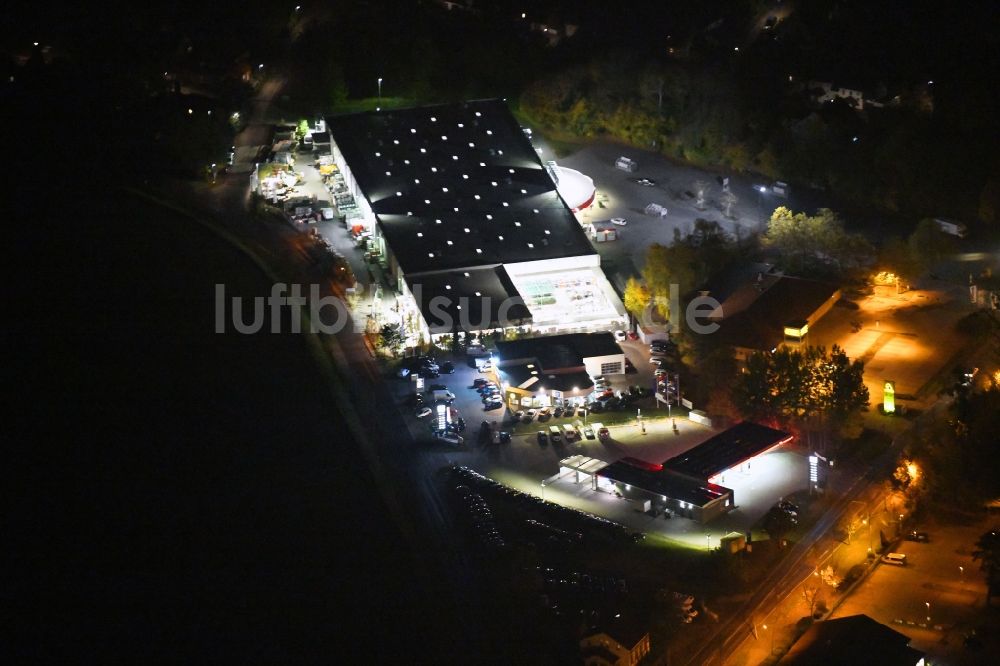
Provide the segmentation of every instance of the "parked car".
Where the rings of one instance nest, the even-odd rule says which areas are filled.
[[[583,431],[584,436],[588,439],[591,440],[595,439],[595,434],[593,428],[589,426],[586,426]]]
[[[526,413],[522,410],[518,410],[514,415],[514,420],[519,422],[520,421],[524,418],[525,414]]]
[[[441,384],[431,384],[427,389],[428,393],[436,390],[447,391],[449,386]]]
[[[890,552],[882,556],[880,559],[882,563],[900,566],[905,566],[907,562],[906,554]]]
[[[597,433],[598,438],[603,441],[610,439],[610,430],[606,427],[601,427]]]
[[[445,361],[440,367],[439,371],[443,374],[453,374],[455,371],[455,367],[453,363],[449,361]]]
[[[491,384],[490,380],[484,378],[478,377],[473,380],[473,387],[478,389],[486,385]]]
[[[538,412],[536,409],[529,409],[525,414],[526,420],[529,421],[533,419],[537,416]]]
[[[335,216],[334,211],[332,207],[324,207],[320,209],[320,213],[323,220],[333,220]]]
[[[418,418],[423,418],[428,416],[432,414],[433,410],[429,407],[423,406],[425,407],[418,408],[415,412],[415,416]]]
[[[537,432],[537,440],[539,444],[544,445],[548,443],[548,434],[544,431],[541,430]]]
[[[510,432],[505,431],[501,431],[499,434],[499,443],[509,443],[511,440],[511,436]]]
[[[910,541],[923,542],[929,542],[929,535],[925,532],[915,530],[911,530],[906,534],[905,539]]]
[[[615,217],[610,219],[611,223],[617,226],[626,226],[627,222],[626,218],[620,217]]]
[[[564,408],[560,406],[557,406],[553,411],[553,417],[558,418],[562,416],[564,412]]]
[[[537,416],[538,419],[546,419],[550,417],[552,413],[551,409],[548,406],[539,410]]]
[[[491,400],[485,402],[484,406],[484,410],[489,411],[503,407],[503,400],[499,399]]]

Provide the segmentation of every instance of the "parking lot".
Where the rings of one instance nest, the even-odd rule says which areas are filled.
[[[945,523],[920,526],[929,533],[930,541],[926,543],[903,541],[895,550],[907,556],[907,566],[879,565],[869,578],[850,595],[835,612],[833,617],[843,617],[863,613],[912,638],[911,647],[928,652],[929,660],[935,663],[988,663],[975,660],[976,654],[963,647],[964,637],[975,628],[989,646],[996,647],[996,617],[983,613],[986,587],[978,562],[973,561],[971,555],[976,538],[994,526],[993,520],[985,516],[963,525]],[[977,654],[981,657],[990,653],[987,649]],[[985,632],[981,631],[984,624],[990,628]]]
[[[691,547],[703,548],[731,531],[747,532],[779,498],[808,487],[808,462],[800,451],[780,449],[754,461],[748,474],[732,472],[721,482],[734,490],[737,508],[706,526],[681,517],[652,516],[635,511],[637,505],[607,493],[592,490],[589,483],[577,484],[571,475],[559,477],[559,461],[577,453],[609,462],[628,456],[659,463],[684,452],[711,436],[716,431],[680,416],[668,420],[665,408],[642,410],[646,434],[630,412],[627,423],[608,426],[610,438],[540,443],[536,431],[573,422],[601,423],[602,414],[545,419],[513,427],[513,417],[507,409],[485,410],[479,393],[473,388],[474,380],[485,376],[466,363],[454,361],[455,373],[425,380],[425,385],[445,385],[456,396],[452,405],[466,423],[461,446],[432,439],[430,418],[409,417],[409,424],[417,444],[445,452],[449,463],[465,466],[523,492],[613,520],[633,530],[654,533]],[[481,422],[513,434],[508,443],[495,444],[490,440],[480,440]],[[404,413],[414,411],[402,403],[416,386],[411,380],[395,379],[397,395]],[[637,374],[612,377],[615,386],[638,383]],[[624,343],[629,355],[638,357],[644,350],[641,343]],[[641,373],[652,379],[651,370]]]

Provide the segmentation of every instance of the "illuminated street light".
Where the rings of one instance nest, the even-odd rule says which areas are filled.
[[[930,602],[925,602],[925,604],[927,611],[926,621],[929,624],[931,620],[930,613]]]
[[[378,99],[379,107],[381,104],[381,96],[382,82],[383,80],[380,76],[377,80],[378,90]]]
[[[710,545],[711,534],[706,534],[706,541],[707,549],[710,553],[711,548]]]

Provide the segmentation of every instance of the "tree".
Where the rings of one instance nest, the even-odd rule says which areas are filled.
[[[405,337],[399,324],[384,324],[380,330],[378,342],[379,347],[394,355],[398,353],[405,343]]]
[[[836,589],[840,586],[843,581],[843,578],[837,575],[831,565],[829,565],[819,572],[824,583]]]
[[[642,316],[646,308],[650,304],[652,296],[650,289],[642,282],[631,276],[627,281],[624,293],[624,305],[627,311],[637,318]]]
[[[790,270],[800,272],[809,269],[835,269],[839,271],[864,265],[871,259],[873,252],[869,243],[860,235],[846,233],[838,216],[830,209],[821,209],[813,216],[794,212],[783,206],[777,208],[772,214],[763,241],[765,246],[778,250]]]
[[[992,590],[1000,580],[1000,531],[994,529],[981,535],[975,546],[972,556],[974,561],[980,561],[980,569],[986,573],[988,589],[988,598],[992,597]]]
[[[784,536],[788,534],[794,527],[794,523],[792,518],[789,513],[777,507],[772,507],[765,516],[762,522],[762,527],[768,534],[771,539],[780,544]]]
[[[954,251],[954,243],[951,237],[943,232],[937,222],[929,218],[925,218],[920,221],[908,240],[908,244],[912,260],[921,272],[928,270]]]
[[[809,617],[814,617],[816,612],[817,607],[820,600],[819,595],[820,589],[817,587],[811,586],[807,584],[802,587],[801,594],[804,602],[808,609]]]
[[[723,193],[721,198],[724,209],[724,215],[728,218],[732,218],[732,208],[739,200],[737,195],[730,190],[728,190]]]
[[[696,180],[693,184],[694,191],[696,196],[696,200],[695,204],[698,209],[703,209],[705,205],[705,200],[709,184],[703,180]]]

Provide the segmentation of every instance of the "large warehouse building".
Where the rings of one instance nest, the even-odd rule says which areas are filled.
[[[328,118],[333,156],[359,207],[352,223],[371,235],[372,243],[407,312],[402,319],[415,322],[408,334],[417,337],[435,337],[459,331],[473,332],[520,326],[542,333],[606,330],[624,325],[625,309],[602,271],[599,257],[553,180],[553,165],[544,165],[503,100],[486,100],[410,109],[362,113]]]

